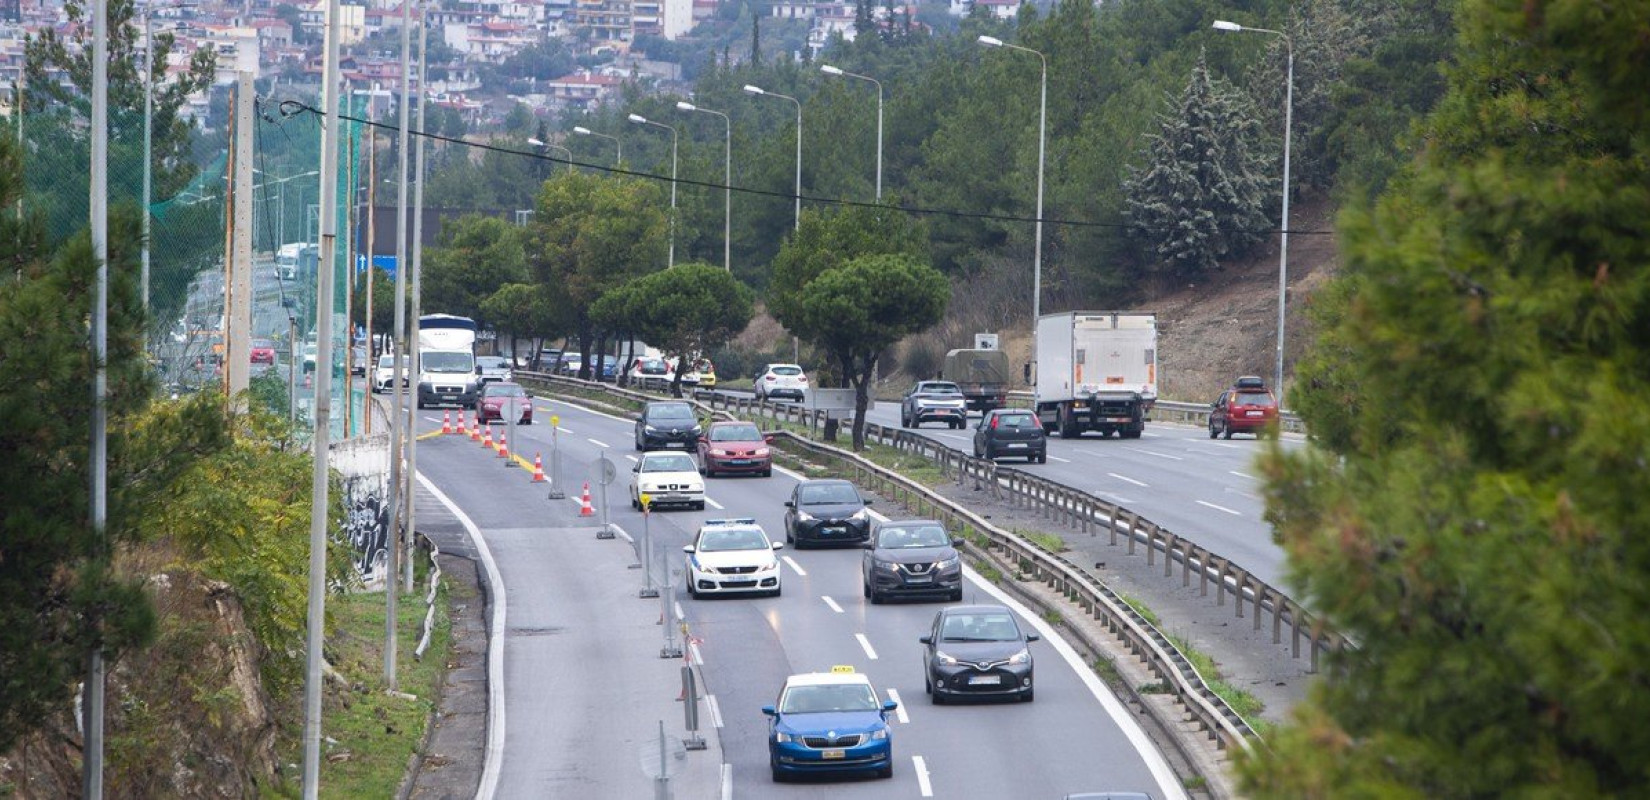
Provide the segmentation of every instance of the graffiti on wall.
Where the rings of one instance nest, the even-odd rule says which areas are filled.
[[[389,476],[389,439],[387,433],[337,442],[331,450],[331,464],[342,477],[344,500],[347,512],[341,533],[351,548],[352,558],[363,584],[369,588],[382,588],[387,563],[390,529],[388,496]]]

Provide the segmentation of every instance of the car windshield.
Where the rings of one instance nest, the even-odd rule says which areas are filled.
[[[988,641],[1013,641],[1019,639],[1019,631],[1011,616],[1003,611],[970,614],[962,613],[948,615],[942,625],[941,634],[943,640],[955,642]]]
[[[473,358],[469,353],[433,351],[420,354],[420,365],[425,372],[434,373],[468,373],[473,371]]]
[[[507,367],[508,363],[506,359],[501,357],[477,357],[477,364],[482,367],[488,369],[498,369]]]
[[[394,363],[394,355],[382,355],[378,361],[378,367],[384,369],[393,369]]]
[[[770,372],[776,375],[785,376],[795,376],[800,375],[802,371],[799,367],[787,365],[772,366]]]
[[[521,397],[525,396],[525,392],[521,386],[516,384],[509,384],[495,383],[488,386],[485,390],[488,397]]]
[[[1254,405],[1269,406],[1274,404],[1270,394],[1262,392],[1240,392],[1233,398],[1232,403],[1238,405]]]
[[[943,527],[936,525],[920,525],[918,526],[889,526],[881,529],[878,538],[878,547],[888,549],[941,547],[951,544]]]
[[[925,383],[918,386],[918,392],[926,394],[961,394],[961,390],[956,384],[950,383]]]
[[[251,343],[251,348],[264,349],[273,349],[275,345],[273,341],[266,339],[254,339]]]
[[[802,486],[799,491],[799,499],[801,503],[809,505],[842,504],[849,504],[861,502],[861,498],[853,487],[847,484],[833,484]]]
[[[658,405],[650,407],[647,411],[648,421],[668,422],[691,421],[695,419],[692,409],[684,404],[673,404],[671,405]]]
[[[680,453],[651,456],[644,458],[641,467],[641,472],[684,472],[697,471],[696,465],[690,456]]]
[[[779,708],[779,712],[788,714],[803,713],[851,712],[874,711],[880,708],[873,690],[866,684],[797,685],[789,688],[785,693]]]
[[[998,427],[1014,429],[1031,428],[1037,426],[1030,413],[1015,413],[1013,414],[1001,414],[996,417]]]
[[[710,435],[711,441],[758,441],[763,438],[755,425],[726,425],[713,428]]]
[[[638,362],[638,368],[645,372],[657,372],[661,373],[666,371],[666,367],[665,362],[659,359],[643,359]]]
[[[762,532],[758,529],[746,528],[736,528],[720,530],[707,530],[701,533],[697,550],[701,552],[715,552],[757,550],[770,550],[771,546]]]

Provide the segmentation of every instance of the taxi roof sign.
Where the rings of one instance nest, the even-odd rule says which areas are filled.
[[[833,665],[830,670],[831,674],[851,674],[855,673],[855,668],[851,665]]]

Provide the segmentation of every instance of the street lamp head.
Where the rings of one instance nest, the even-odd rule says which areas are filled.
[[[693,104],[685,101],[678,101],[676,104],[676,108],[683,111],[696,111],[697,107]]]
[[[527,143],[534,146],[541,147],[546,146],[546,143],[536,138],[528,138]]]
[[[762,95],[767,93],[762,88],[748,84],[743,86],[743,91],[750,94],[757,95]]]
[[[592,131],[590,129],[580,126],[576,126],[572,129],[574,133],[582,135],[592,135]]]
[[[1005,43],[1000,39],[991,36],[981,35],[977,40],[979,44],[990,47],[1000,47]]]
[[[827,64],[821,64],[820,71],[828,75],[839,76],[843,75],[843,70],[837,67]]]
[[[628,115],[628,120],[633,123],[641,124],[645,124],[649,121],[645,117],[632,113]]]
[[[1233,22],[1222,20],[1216,20],[1212,26],[1214,29],[1224,31],[1243,31],[1243,26]]]

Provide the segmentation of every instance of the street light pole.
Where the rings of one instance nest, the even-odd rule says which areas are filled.
[[[678,133],[676,128],[670,125],[649,120],[637,114],[628,114],[629,122],[646,125],[651,125],[669,130],[672,136],[671,203],[671,214],[667,268],[674,267],[674,240],[676,225],[677,192],[678,144]]]
[[[686,111],[696,111],[722,117],[726,126],[724,176],[725,201],[724,218],[724,268],[731,273],[731,118],[725,113],[703,108],[684,101],[679,101],[676,108]]]
[[[1275,380],[1273,388],[1281,408],[1284,402],[1283,366],[1284,362],[1290,196],[1290,167],[1292,123],[1293,59],[1292,39],[1282,31],[1250,27],[1223,20],[1213,22],[1214,29],[1238,33],[1246,31],[1276,35],[1285,42],[1287,55],[1286,88],[1286,118],[1283,157],[1283,178],[1280,223],[1280,244],[1278,290],[1278,309],[1275,362]]]
[[[775,97],[793,102],[796,106],[797,115],[796,120],[795,212],[795,220],[793,228],[799,230],[800,224],[802,150],[802,113],[800,101],[795,97],[767,91],[753,85],[745,85],[742,90],[753,95]]]
[[[610,139],[615,142],[617,150],[615,162],[615,168],[622,167],[622,141],[616,136],[596,132],[581,126],[574,126],[573,132],[580,135],[595,136],[603,138]]]
[[[570,150],[564,146],[545,142],[531,137],[527,140],[530,145],[547,149],[556,149],[566,154],[567,165],[570,171],[572,168],[573,155]]]
[[[1034,354],[1037,323],[1040,317],[1041,269],[1043,230],[1044,178],[1046,133],[1047,57],[1041,52],[1033,49],[1011,44],[991,36],[980,36],[978,40],[980,44],[990,47],[1004,47],[1037,55],[1041,62],[1038,158],[1036,214],[1034,240],[1034,284],[1032,329]]]
[[[868,76],[848,72],[834,66],[826,64],[821,66],[821,70],[824,74],[854,78],[871,82],[876,86],[878,96],[877,113],[876,158],[876,176],[875,187],[876,199],[880,202],[882,195],[883,130],[883,116],[884,94],[882,84],[877,80]]]
[[[153,81],[154,77],[151,18],[146,11],[144,17],[145,54],[144,65],[146,73],[144,84],[145,96],[145,107],[143,144],[144,166],[142,175],[141,244],[141,281],[142,305],[146,312],[150,304],[152,169]]]

